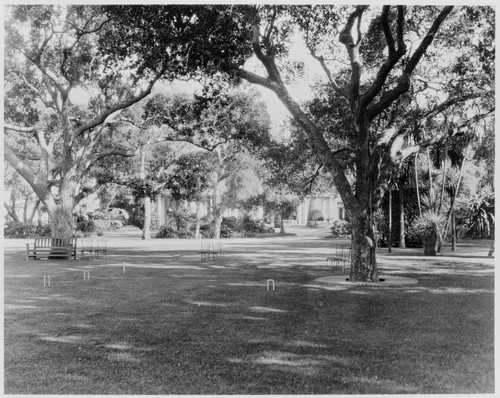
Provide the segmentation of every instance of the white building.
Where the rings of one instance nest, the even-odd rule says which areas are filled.
[[[320,212],[325,222],[329,224],[336,220],[346,220],[346,215],[345,208],[340,196],[336,195],[337,196],[308,197],[297,207],[295,220],[298,225],[306,225],[309,219],[309,215],[316,210]]]
[[[336,220],[346,220],[346,214],[344,206],[340,196],[310,197],[305,198],[303,202],[296,208],[295,214],[293,219],[287,221],[288,224],[307,225],[310,213],[316,210],[320,212],[325,222],[329,224]],[[172,197],[169,191],[165,189],[158,197],[156,201],[159,225],[166,225],[169,221],[169,211],[173,210],[177,208],[177,203]],[[211,215],[211,207],[210,198],[201,204],[201,216]],[[231,209],[224,212],[224,216],[228,217],[232,216],[237,217],[242,216],[241,210],[235,209]],[[264,219],[264,209],[260,208],[253,214],[256,219]],[[193,213],[197,210],[194,202],[185,204]]]

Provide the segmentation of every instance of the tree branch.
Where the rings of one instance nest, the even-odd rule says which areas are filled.
[[[389,47],[389,53],[387,58],[383,65],[380,68],[373,82],[365,93],[361,97],[360,103],[362,107],[367,107],[382,90],[390,73],[398,62],[406,52],[406,46],[403,41],[398,40],[398,47],[396,50],[394,39],[390,30],[390,25],[388,19],[389,7],[385,5],[382,15],[382,20],[386,41]],[[398,6],[398,18],[403,12],[403,8]],[[398,19],[398,24],[401,23],[399,17]],[[402,27],[397,29],[402,31]]]
[[[408,90],[410,86],[410,78],[418,63],[428,48],[432,43],[442,23],[451,12],[454,6],[446,6],[441,11],[434,21],[431,27],[422,41],[408,61],[398,82],[397,86],[393,89],[383,94],[379,101],[369,108],[367,110],[368,119],[371,120],[394,102],[398,98]],[[363,101],[367,105],[380,91],[380,89],[377,90],[380,80],[378,84],[368,90]],[[382,79],[384,74],[383,66],[379,72]],[[378,78],[375,80],[377,82]]]
[[[164,66],[154,77],[149,83],[146,89],[138,95],[130,100],[119,104],[113,107],[106,109],[102,114],[98,116],[88,123],[83,125],[75,131],[75,136],[77,137],[81,135],[87,131],[92,129],[105,122],[106,119],[113,114],[119,111],[129,107],[134,104],[138,102],[150,94],[154,85],[162,76],[166,69]]]

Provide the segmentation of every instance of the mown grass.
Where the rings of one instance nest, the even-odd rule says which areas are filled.
[[[492,393],[494,389],[493,348],[493,272],[489,266],[476,266],[476,272],[413,272],[405,275],[420,279],[419,285],[375,288],[368,286],[319,286],[313,280],[331,271],[319,266],[297,265],[261,268],[253,264],[235,266],[236,253],[226,253],[218,263],[198,263],[195,256],[178,255],[179,268],[160,268],[169,262],[164,257],[124,251],[111,263],[80,261],[65,263],[55,261],[25,262],[20,254],[5,255],[4,385],[6,394],[263,394]],[[267,278],[275,279],[276,291],[266,291]],[[43,287],[43,274],[51,274],[51,287]],[[141,263],[141,267],[128,266],[123,275],[122,260],[131,265]],[[90,269],[90,280],[83,280],[83,269]],[[446,266],[453,271],[457,264]]]

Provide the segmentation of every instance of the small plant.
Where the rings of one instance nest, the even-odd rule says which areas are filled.
[[[156,238],[162,238],[164,239],[175,238],[177,237],[176,232],[172,227],[163,225],[159,230],[156,236]]]
[[[413,229],[423,242],[424,248],[424,254],[429,255],[436,255],[438,251],[438,246],[443,238],[443,230],[445,223],[445,216],[441,213],[428,208],[427,210],[423,211],[422,216],[418,217],[413,225]]]
[[[78,217],[76,224],[76,232],[80,232],[82,236],[87,236],[92,234],[96,232],[96,226],[94,220],[90,219],[86,217]]]
[[[333,223],[332,227],[330,228],[331,234],[332,237],[336,239],[342,239],[349,238],[352,232],[352,227],[350,223],[346,221],[342,220],[335,220]]]
[[[12,224],[4,227],[4,238],[32,238],[38,236],[50,236],[51,234],[50,228],[47,224],[42,226],[30,224]]]

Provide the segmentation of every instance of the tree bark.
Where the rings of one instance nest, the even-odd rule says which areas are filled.
[[[285,234],[284,219],[284,213],[281,213],[280,218],[280,234]],[[274,227],[274,224],[273,225]]]
[[[390,187],[389,190],[389,209],[388,232],[388,244],[387,242],[388,248],[388,252],[392,254],[392,187]]]
[[[350,281],[379,281],[378,273],[375,254],[376,248],[372,224],[369,216],[364,212],[351,215],[352,234],[351,247],[351,258]]]
[[[7,213],[14,223],[18,224],[20,222],[16,213],[14,209],[6,203],[4,201],[4,206],[7,211]]]
[[[442,234],[443,240],[445,236],[446,236],[452,215],[454,211],[454,208],[456,200],[460,186],[466,159],[466,156],[464,156],[461,163],[459,175],[456,187],[455,188],[454,193],[451,199],[450,207]],[[441,240],[438,248],[438,252],[440,252],[442,247],[442,240]]]
[[[432,177],[432,168],[430,155],[429,148],[426,148],[427,156],[428,169],[429,189],[429,197],[432,198],[434,197],[434,193]]]
[[[402,248],[406,248],[405,241],[405,219],[404,198],[404,191],[402,185],[399,190],[399,198],[400,220],[400,224],[399,243],[399,247]]]
[[[151,239],[150,229],[151,223],[151,198],[146,196],[143,199],[144,218],[142,235],[141,240],[147,240]],[[141,159],[140,178],[144,180],[146,179],[146,169],[145,171],[146,162],[145,158],[146,154],[146,149],[144,146],[141,150]]]
[[[67,203],[61,203],[54,208],[48,211],[49,215],[49,224],[51,231],[51,236],[59,238],[67,238],[72,236],[74,229],[73,225],[73,221],[72,210],[74,208]]]
[[[223,204],[219,203],[219,198],[218,185],[217,183],[213,190],[212,197],[212,204],[213,206],[212,213],[214,220],[214,238],[216,239],[220,239],[220,233],[222,221],[222,205]]]
[[[454,252],[456,251],[457,236],[456,235],[456,222],[455,213],[454,211],[452,212],[451,221],[452,234],[451,241],[452,245],[451,249],[453,253]]]
[[[23,223],[27,224],[28,222],[28,212],[29,200],[29,196],[26,196],[25,199],[23,210]]]
[[[34,222],[33,221],[34,217],[37,212],[38,209],[41,202],[38,198],[37,198],[35,202],[34,206],[30,215],[28,219],[28,221],[30,224]]]
[[[200,239],[200,235],[201,219],[201,201],[197,200],[196,203],[196,220],[195,231],[195,235],[194,239],[196,240]]]
[[[221,232],[222,216],[222,212],[219,205],[219,207],[215,210],[214,211],[214,238],[216,239],[220,239],[221,237]]]
[[[144,201],[143,205],[144,209],[144,218],[142,235],[141,239],[143,240],[147,240],[151,239],[151,234],[150,230],[151,224],[151,198],[147,196],[143,198]]]
[[[414,170],[415,184],[417,197],[417,201],[419,213],[419,216],[422,216],[421,202],[420,195],[419,187],[418,172],[418,152],[415,153],[414,162]]]

